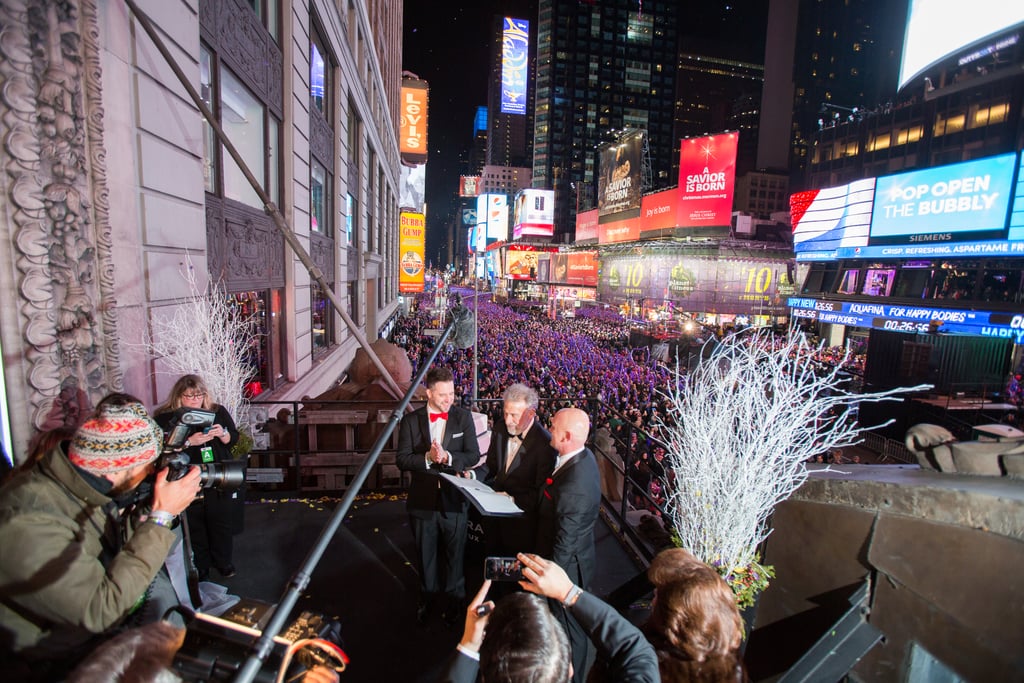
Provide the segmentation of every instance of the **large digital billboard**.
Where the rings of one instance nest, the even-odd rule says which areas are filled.
[[[1024,255],[1024,185],[1012,185],[1019,160],[1016,152],[966,162],[859,181],[846,186],[796,193],[790,199],[796,258],[801,261],[848,259],[951,258],[1010,255]]]
[[[679,189],[675,188],[644,196],[641,202],[640,227],[641,232],[672,229],[679,225],[678,209],[679,205]]]
[[[598,288],[599,300],[611,303],[622,303],[628,300],[648,299],[655,302],[670,301],[687,311],[723,314],[763,315],[783,315],[787,313],[786,302],[779,289],[780,284],[787,284],[787,262],[749,258],[716,258],[672,254],[630,253],[605,255],[602,259]]]
[[[679,205],[678,214],[680,227],[721,226],[730,226],[735,184],[735,171],[739,133],[731,132],[697,138],[689,138],[681,141],[679,187]]]
[[[423,213],[401,212],[400,217],[399,247],[400,261],[400,269],[399,292],[404,293],[424,292],[424,274],[425,218]]]
[[[920,170],[879,178],[876,183],[869,244],[894,243],[922,243],[993,239],[1004,236],[1010,202],[1016,154],[1011,153],[968,162]]]
[[[423,211],[425,198],[425,170],[426,164],[417,164],[411,165],[402,163],[400,174],[400,193],[399,206],[419,212]]]
[[[595,287],[598,282],[599,264],[597,252],[569,252],[567,256],[567,266],[566,283],[572,285],[579,285],[591,287]]]
[[[640,208],[642,190],[641,182],[642,151],[646,131],[635,131],[619,139],[616,143],[603,147],[599,152],[600,170],[598,189],[598,203],[599,215],[603,217],[607,215]]]
[[[460,187],[459,196],[464,197],[477,197],[479,194],[481,176],[460,176]]]
[[[506,195],[490,193],[478,195],[477,216],[479,225],[486,226],[483,231],[488,242],[508,239],[508,204]]]
[[[602,223],[598,227],[598,244],[606,244],[622,242],[635,241],[640,238],[640,228],[641,220],[638,216]]]
[[[403,78],[401,91],[399,141],[402,160],[413,165],[427,162],[427,127],[428,85],[426,81],[410,78]]]
[[[1013,27],[1024,24],[1024,3],[1001,0],[973,0],[967,5],[961,0],[910,0],[900,67],[899,82],[900,89],[925,74],[928,69],[947,58],[972,47],[986,47],[987,41],[994,41]],[[996,44],[991,49],[999,49]]]
[[[527,20],[504,17],[502,41],[502,73],[500,112],[506,114],[526,114],[527,90],[529,79],[528,69],[529,61],[529,24]]]
[[[506,266],[505,273],[508,278],[519,280],[532,280],[536,278],[538,262],[538,251],[526,251],[508,250],[505,255],[506,257]]]
[[[586,212],[580,212],[576,214],[576,226],[575,241],[578,242],[594,241],[598,239],[598,234],[599,212],[597,208]]]
[[[514,205],[513,238],[518,239],[529,236],[549,237],[553,235],[554,207],[554,190],[524,189],[517,195]]]

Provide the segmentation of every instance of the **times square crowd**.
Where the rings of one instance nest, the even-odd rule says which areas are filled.
[[[579,309],[574,317],[550,319],[545,308],[497,304],[488,296],[452,287],[448,298],[464,300],[477,317],[477,396],[483,404],[475,409],[490,414],[506,387],[519,381],[534,387],[547,406],[540,410],[552,414],[561,407],[580,406],[590,413],[595,432],[605,428],[630,468],[630,479],[647,494],[634,493],[629,502],[635,507],[657,513],[665,501],[664,481],[672,475],[665,465],[666,449],[659,443],[660,423],[669,413],[667,392],[674,382],[685,382],[689,355],[701,353],[701,346],[713,336],[720,340],[734,329],[703,324],[698,334],[683,341],[690,343],[690,351],[667,363],[654,359],[648,346],[630,346],[630,331],[639,323],[625,318],[614,308],[592,307]],[[437,338],[424,333],[444,326],[443,312],[432,308],[434,293],[419,294],[412,311],[397,323],[391,339],[406,349],[415,372],[434,347]],[[435,363],[451,368],[458,396],[469,406],[473,396],[473,347],[459,350],[448,344],[442,348]],[[854,377],[863,376],[865,355],[860,348],[847,355],[845,348],[813,345],[814,353],[807,361],[826,371],[840,363]],[[757,337],[760,343],[787,344],[785,333]],[[833,454],[823,453],[819,461],[829,462]]]

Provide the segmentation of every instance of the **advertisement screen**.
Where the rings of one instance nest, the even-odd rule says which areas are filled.
[[[422,292],[424,288],[424,251],[426,227],[424,213],[400,212],[400,221],[399,249],[400,259],[400,269],[399,292],[404,293]]]
[[[564,282],[571,285],[578,285],[590,287],[596,287],[598,280],[598,268],[599,264],[596,252],[572,252],[567,255],[567,277]]]
[[[603,223],[598,225],[598,243],[605,244],[638,240],[640,236],[640,217],[633,217],[620,220]]]
[[[730,226],[735,184],[735,169],[739,133],[733,132],[704,137],[681,140],[678,217],[680,227]]]
[[[526,114],[529,58],[529,24],[527,20],[505,17],[503,24],[502,49],[502,77],[500,111],[505,114]]]
[[[476,197],[479,195],[480,181],[480,176],[460,176],[460,189],[459,196],[464,197]]]
[[[1019,159],[1016,153],[877,178],[868,178],[845,186],[795,193],[790,200],[795,252],[798,261],[824,261],[840,259],[926,259],[1024,255],[1024,182],[1019,178],[1015,188],[1013,181]]]
[[[966,5],[961,0],[911,0],[909,7],[899,75],[899,89],[923,75],[929,67],[972,46],[986,47],[986,38],[995,38],[1007,29],[1024,23],[1024,5],[1018,2],[1007,2],[1003,0],[974,0]],[[990,49],[999,49],[996,44]]]
[[[842,186],[796,193],[790,197],[790,211],[793,231],[794,249],[798,256],[817,253],[826,258],[835,258],[836,250],[842,246],[867,246],[875,187],[875,178],[868,178]]]
[[[644,196],[641,202],[640,231],[645,232],[654,230],[671,229],[678,226],[678,201],[679,189],[676,188]]]
[[[868,269],[865,274],[864,285],[861,293],[865,295],[874,296],[889,296],[892,288],[896,273],[896,269]]]
[[[534,251],[520,251],[508,250],[506,253],[506,274],[508,278],[519,280],[532,280],[536,278],[538,262],[538,252]]]
[[[554,206],[554,190],[524,189],[516,197],[514,208],[514,218],[513,239],[519,239],[525,236],[536,236],[549,237],[553,235]]]
[[[670,301],[687,311],[750,315],[783,315],[787,312],[785,299],[779,289],[780,285],[788,286],[786,262],[749,258],[717,258],[678,255],[679,254],[637,254],[606,255],[602,261],[598,287],[598,300],[618,304],[630,300],[647,299],[655,302]]]
[[[576,218],[576,228],[575,241],[580,242],[598,239],[598,230],[599,212],[597,208],[586,212],[577,213]]]
[[[995,239],[1004,235],[1011,196],[1016,154],[1012,153],[993,157],[877,178],[874,205],[871,221],[870,244],[948,242],[963,239]]]
[[[486,225],[484,233],[488,241],[508,240],[508,206],[507,197],[503,194],[484,194],[478,196],[477,212],[479,225]]]
[[[642,194],[641,177],[642,151],[645,131],[637,131],[622,138],[616,143],[601,149],[599,154],[600,162],[600,171],[598,189],[598,209],[601,216],[639,208]]]
[[[399,137],[400,141],[400,151],[403,161],[412,164],[418,164],[427,162],[427,124],[428,86],[425,81],[403,77],[401,92]]]
[[[425,191],[425,164],[408,165],[403,163],[401,167],[400,186],[400,207],[411,209],[418,212],[422,212],[424,207]]]

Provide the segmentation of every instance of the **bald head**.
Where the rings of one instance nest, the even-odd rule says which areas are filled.
[[[565,408],[557,412],[552,419],[551,424],[552,446],[562,455],[584,448],[590,427],[590,419],[585,411],[575,408]]]

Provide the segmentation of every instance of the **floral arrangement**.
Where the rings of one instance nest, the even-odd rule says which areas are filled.
[[[749,606],[774,576],[773,568],[761,564],[758,549],[770,533],[768,521],[777,504],[791,496],[808,478],[806,463],[818,453],[859,443],[861,429],[855,419],[860,402],[898,400],[898,394],[926,389],[927,385],[862,394],[849,391],[841,362],[829,367],[812,361],[821,347],[812,346],[799,331],[793,330],[785,338],[758,331],[736,333],[711,344],[715,347],[689,376],[676,367],[674,380],[665,392],[669,411],[655,419],[667,451],[663,483],[666,507],[676,543],[719,571],[736,593],[738,606]]]

